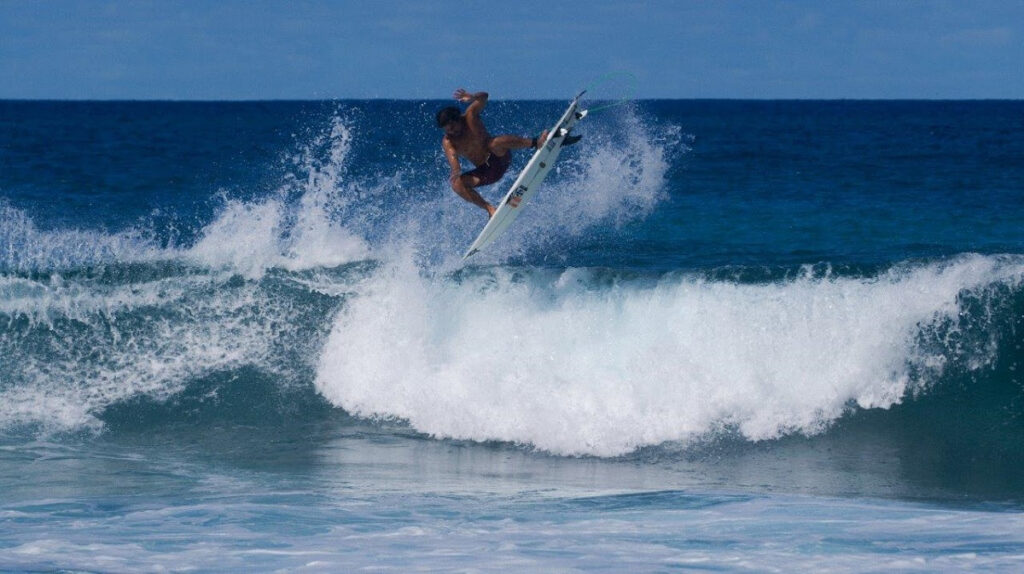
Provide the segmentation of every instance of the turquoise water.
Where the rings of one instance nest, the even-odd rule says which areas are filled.
[[[254,103],[0,102],[0,569],[13,571],[252,570],[538,571],[793,570],[1007,570],[1021,567],[1024,466],[1021,378],[1024,254],[1023,104],[1016,102],[816,102],[644,101],[597,112],[579,124],[583,142],[566,150],[544,188],[504,237],[464,265],[459,259],[484,222],[484,213],[452,194],[432,115],[443,102],[351,101]],[[557,117],[565,102],[495,102],[484,113],[492,132],[536,133]],[[496,202],[527,158],[518,153],[505,180],[481,191]]]

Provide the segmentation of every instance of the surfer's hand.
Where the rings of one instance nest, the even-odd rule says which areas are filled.
[[[455,91],[453,95],[456,100],[463,102],[468,102],[474,100],[473,95],[469,94],[464,88],[460,88]]]

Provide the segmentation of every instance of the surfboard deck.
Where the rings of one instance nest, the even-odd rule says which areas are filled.
[[[549,131],[548,141],[536,151],[509,189],[494,214],[464,255],[463,260],[478,252],[497,239],[518,216],[529,199],[536,193],[544,179],[551,170],[574,125],[587,114],[586,110],[580,110],[579,101],[584,92],[580,92],[571,102],[556,124]]]

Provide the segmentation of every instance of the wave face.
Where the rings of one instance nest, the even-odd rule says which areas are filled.
[[[967,460],[972,443],[988,445],[990,459],[1002,458],[1023,437],[1020,369],[1023,258],[1007,227],[1017,203],[1006,202],[989,235],[959,244],[963,226],[984,219],[962,200],[942,242],[929,235],[928,202],[896,223],[890,219],[909,198],[852,200],[842,175],[818,182],[844,209],[824,209],[765,179],[757,186],[736,177],[738,165],[766,170],[796,144],[760,130],[733,132],[770,148],[765,159],[736,153],[737,141],[688,135],[689,108],[665,103],[619,108],[587,120],[584,144],[568,150],[542,192],[500,242],[464,267],[459,256],[483,223],[483,214],[449,192],[435,132],[422,135],[433,106],[404,103],[382,124],[383,102],[298,109],[239,105],[239,113],[277,135],[255,146],[257,169],[213,189],[199,177],[177,195],[147,183],[165,201],[158,210],[134,209],[135,194],[103,196],[125,211],[109,222],[98,218],[85,190],[57,190],[84,209],[53,213],[32,200],[38,188],[6,182],[0,213],[0,432],[10,435],[108,430],[173,421],[243,420],[272,426],[293,417],[315,420],[338,412],[383,424],[392,421],[433,437],[518,444],[559,455],[619,456],[693,449],[710,441],[752,443],[795,437],[863,434],[865,426],[888,429],[892,441],[936,433]],[[527,134],[562,107],[562,103],[494,103],[488,121]],[[199,162],[227,163],[236,151],[198,141]],[[716,161],[729,189],[705,187]],[[165,181],[148,162],[138,180]],[[493,199],[512,180],[511,175],[487,192]],[[210,119],[187,105],[176,113]]]

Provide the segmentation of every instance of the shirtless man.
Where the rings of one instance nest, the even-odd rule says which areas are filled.
[[[547,130],[535,138],[530,139],[512,135],[490,136],[479,115],[487,104],[488,96],[486,92],[469,93],[461,88],[454,92],[454,98],[461,102],[470,102],[469,107],[463,115],[457,107],[446,107],[437,113],[437,125],[446,132],[441,143],[451,168],[450,182],[453,189],[460,197],[486,210],[491,217],[497,209],[481,197],[475,188],[497,182],[505,173],[511,163],[511,149],[538,148],[546,142]],[[462,173],[459,156],[469,159],[477,167],[466,173]]]

